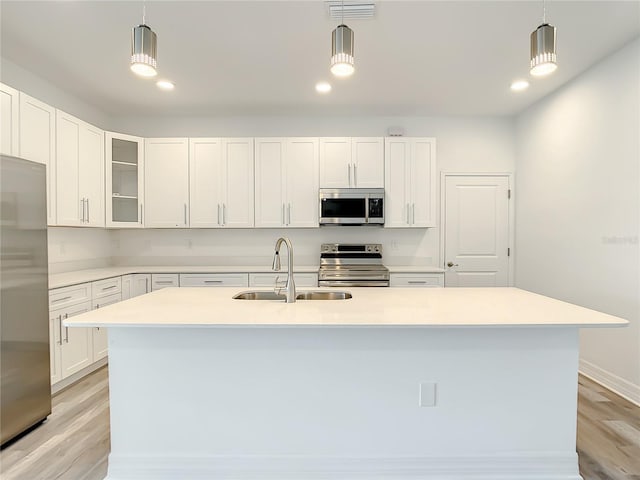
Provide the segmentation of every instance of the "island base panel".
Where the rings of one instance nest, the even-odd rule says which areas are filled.
[[[289,479],[440,479],[579,480],[576,439],[578,328],[369,328],[365,327],[239,328],[109,328],[111,437],[108,479]],[[436,383],[435,407],[420,407],[421,383]]]

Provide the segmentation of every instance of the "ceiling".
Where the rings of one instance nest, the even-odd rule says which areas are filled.
[[[142,21],[142,1],[1,1],[1,56],[113,116],[168,115],[266,115],[512,115],[532,104],[640,34],[640,1],[546,1],[547,21],[558,28],[558,70],[548,78],[531,78],[531,88],[518,94],[509,90],[512,79],[528,77],[529,34],[542,22],[542,1],[421,1],[377,0],[375,18],[345,21],[355,32],[356,73],[349,79],[334,79],[329,72],[331,32],[338,22],[330,19],[324,0],[292,1],[146,1],[146,22],[158,35],[158,73],[176,83],[174,92],[159,91],[152,80],[136,77],[128,68],[131,28]],[[329,80],[334,89],[327,96],[316,93],[313,85],[321,80]]]

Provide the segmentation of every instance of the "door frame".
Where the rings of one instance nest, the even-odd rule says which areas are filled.
[[[515,201],[514,176],[514,172],[450,172],[442,171],[440,177],[440,238],[439,265],[446,271],[445,258],[446,204],[446,179],[449,177],[466,177],[477,176],[506,177],[508,181],[508,187],[511,193],[508,205],[508,247],[510,251],[508,258],[508,278],[507,285],[513,288],[515,277],[515,251],[514,247],[515,227]]]

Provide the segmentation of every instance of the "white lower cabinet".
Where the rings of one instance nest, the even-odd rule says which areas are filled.
[[[130,298],[131,298],[151,292],[151,274],[133,274],[131,283]]]
[[[390,287],[444,287],[444,273],[390,273]]]
[[[107,329],[98,327],[92,327],[92,339],[93,361],[95,362],[107,356],[108,350],[108,342]],[[99,298],[94,298],[92,305],[92,309],[102,308],[112,304],[120,302],[122,299],[121,293],[119,292],[107,296],[103,296]],[[93,282],[94,286],[96,284],[104,284],[104,282]],[[119,282],[122,279],[118,278]]]
[[[93,363],[93,355],[92,328],[73,328],[63,327],[62,322],[66,319],[87,312],[91,310],[91,302],[84,302],[79,304],[51,311],[50,316],[51,343],[52,383],[59,381],[79,371]]]
[[[130,275],[123,275],[121,278],[121,284],[122,288],[121,295],[121,300],[126,300],[132,298],[133,280],[133,275],[129,274]]]
[[[180,287],[244,287],[248,286],[248,274],[244,273],[233,274],[229,273],[230,274],[180,274]]]
[[[172,287],[178,287],[180,286],[178,274],[151,274],[151,286],[152,292],[163,288]]]
[[[276,281],[281,282],[286,282],[287,276],[287,272],[276,272],[272,273],[253,273],[249,274],[249,287],[275,287]],[[315,273],[294,273],[294,280],[296,288],[305,287],[318,287],[318,275]]]

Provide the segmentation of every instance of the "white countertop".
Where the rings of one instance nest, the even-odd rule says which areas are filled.
[[[282,301],[254,300],[233,300],[232,296],[244,289],[238,288],[166,288],[77,316],[64,321],[65,326],[132,327],[267,327],[302,326],[357,326],[508,327],[554,326],[597,327],[623,326],[629,324],[626,320],[515,288],[461,288],[439,289],[383,288],[346,288],[354,295],[351,300],[303,301],[287,304]]]
[[[139,273],[273,273],[270,265],[246,265],[242,266],[228,265],[226,266],[120,266],[81,270],[49,275],[49,289],[59,288],[123,275]],[[441,273],[445,270],[437,267],[397,266],[388,266],[390,273]],[[299,273],[317,273],[319,266],[298,265],[294,264],[294,272]]]

